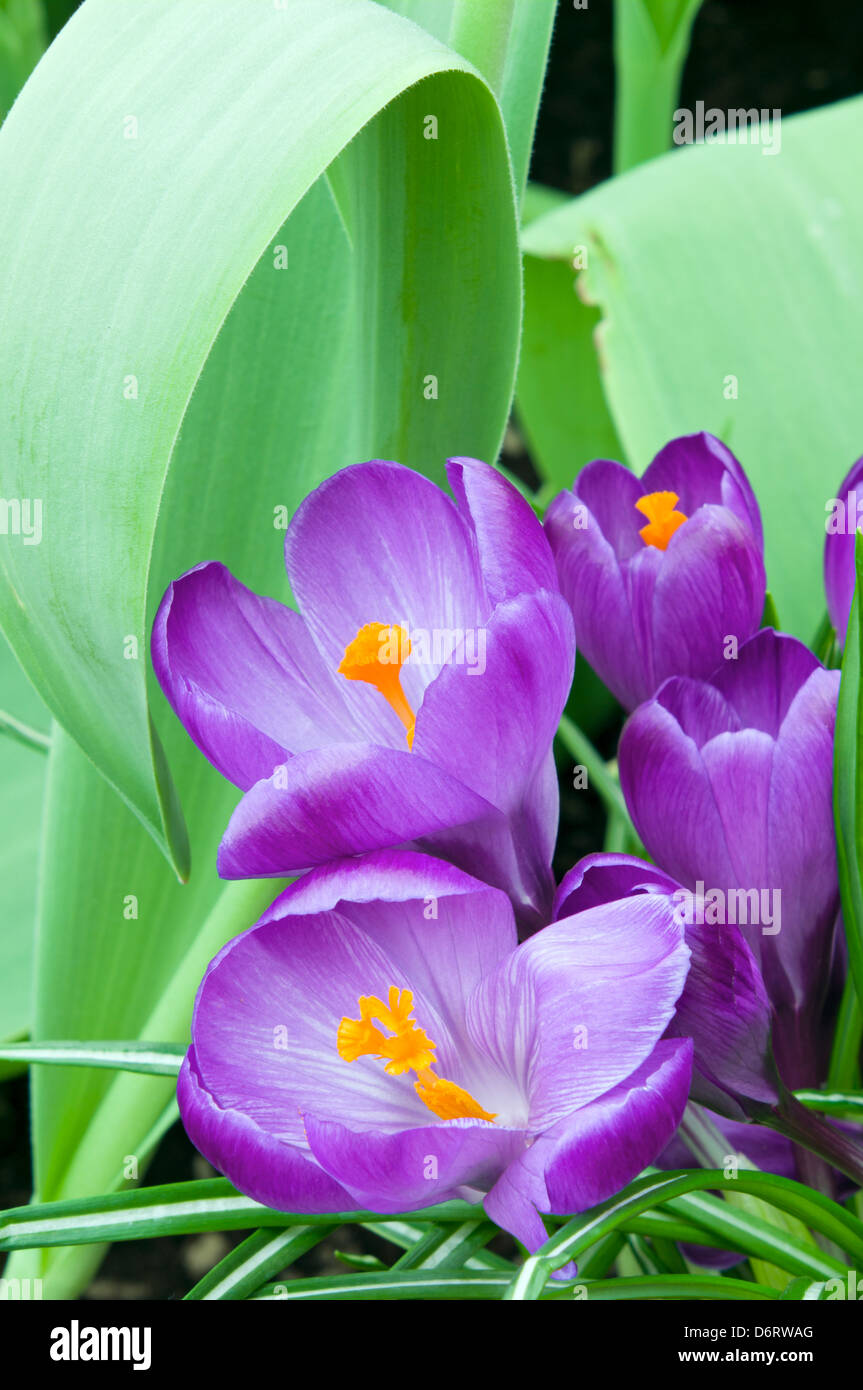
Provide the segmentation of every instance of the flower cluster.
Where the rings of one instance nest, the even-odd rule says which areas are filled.
[[[222,877],[299,876],[254,926],[225,946],[208,968],[198,994],[178,1092],[184,1124],[197,1147],[246,1194],[294,1212],[411,1211],[456,1196],[483,1201],[488,1215],[533,1250],[546,1238],[542,1214],[580,1212],[620,1189],[669,1145],[690,1094],[734,1120],[788,1114],[788,1088],[817,1084],[824,1072],[824,1008],[843,971],[831,807],[833,727],[839,679],[795,639],[760,626],[766,591],[759,508],[740,464],[718,440],[703,434],[670,442],[640,480],[618,463],[593,462],[550,507],[543,527],[525,498],[494,469],[467,457],[448,461],[451,496],[403,466],[378,460],[343,469],[303,502],[286,535],[286,566],[296,609],[250,592],[219,563],[202,564],[170,585],[153,626],[153,664],[167,698],[202,752],[243,792],[218,851]],[[551,869],[560,806],[552,742],[572,684],[576,633],[581,651],[631,714],[619,743],[619,778],[634,826],[651,858],[591,854],[555,885]],[[831,613],[850,606],[847,554],[827,559]]]

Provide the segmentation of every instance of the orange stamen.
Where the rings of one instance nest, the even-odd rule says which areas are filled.
[[[672,536],[688,518],[684,513],[675,510],[679,497],[674,492],[662,491],[644,495],[634,504],[648,519],[648,524],[639,530],[639,534],[646,545],[665,550]]]
[[[408,746],[412,747],[415,728],[415,715],[405,696],[400,679],[400,669],[412,649],[408,635],[401,626],[374,622],[365,624],[346,648],[342,659],[337,669],[346,679],[363,681],[376,687],[390,705],[405,727]]]
[[[467,1091],[433,1072],[435,1045],[413,1018],[413,996],[411,991],[390,986],[387,1005],[375,996],[361,996],[359,1000],[360,1020],[343,1017],[337,1030],[337,1051],[343,1060],[351,1062],[364,1055],[372,1055],[381,1060],[388,1059],[384,1070],[389,1074],[399,1075],[411,1070],[417,1072],[416,1093],[426,1106],[441,1119],[477,1118],[493,1122],[496,1116],[486,1111]],[[388,1037],[375,1023],[380,1023],[393,1034]]]

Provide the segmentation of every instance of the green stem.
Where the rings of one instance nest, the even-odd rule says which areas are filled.
[[[0,711],[0,735],[5,735],[11,738],[27,747],[44,754],[49,751],[51,743],[50,737],[18,720],[11,715],[4,711]]]
[[[850,1178],[859,1187],[863,1187],[863,1147],[815,1113],[805,1108],[794,1096],[786,1094],[779,1105],[765,1114],[763,1122],[814,1153]]]
[[[575,759],[577,763],[585,767],[588,773],[588,781],[603,801],[609,813],[622,819],[627,825],[631,824],[625,801],[618,782],[609,770],[604,760],[590,741],[571,719],[563,714],[558,727],[558,736],[567,750]]]
[[[615,0],[614,23],[615,85],[614,172],[618,174],[667,151],[671,147],[673,118],[679,91],[681,76],[688,50],[691,25],[698,7],[697,3],[682,6],[680,16],[664,44],[655,27],[650,4],[645,0]]]
[[[856,989],[853,975],[849,972],[845,985],[834,1039],[826,1089],[841,1091],[857,1089],[860,1077],[859,1061],[863,1037],[863,1015]]]

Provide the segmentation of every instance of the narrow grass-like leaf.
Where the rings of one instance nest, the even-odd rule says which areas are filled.
[[[566,1224],[526,1261],[507,1294],[507,1298],[518,1301],[535,1298],[555,1269],[569,1261],[577,1261],[581,1253],[612,1230],[622,1227],[627,1219],[687,1193],[715,1189],[750,1193],[770,1204],[797,1217],[807,1225],[825,1235],[857,1260],[863,1259],[863,1224],[836,1203],[794,1181],[771,1174],[741,1170],[734,1179],[727,1179],[722,1171],[650,1173],[638,1179],[620,1195]]]
[[[423,1228],[409,1219],[404,1221],[392,1220],[385,1224],[372,1221],[363,1223],[364,1228],[381,1238],[394,1244],[406,1251],[411,1250],[424,1236]],[[511,1273],[513,1267],[512,1262],[495,1253],[483,1248],[474,1250],[464,1262],[466,1268],[475,1269],[484,1269],[507,1270]],[[434,1248],[439,1248],[439,1242],[436,1242]]]
[[[174,1044],[155,1044],[139,1042],[104,1042],[96,1043],[74,1042],[13,1043],[0,1047],[0,1061],[46,1064],[102,1068],[155,1075],[177,1077],[186,1049]]]
[[[802,1090],[795,1092],[796,1099],[809,1109],[843,1119],[863,1123],[863,1092],[842,1092],[830,1090],[821,1091],[815,1090]]]
[[[859,1087],[861,1079],[860,1059],[863,1042],[863,1014],[853,975],[849,973],[846,979],[834,1032],[828,1075],[826,1083],[828,1090],[842,1090]]]
[[[765,1301],[775,1300],[781,1297],[777,1291],[751,1281],[705,1275],[658,1274],[587,1282],[576,1294],[577,1300],[583,1299],[588,1302],[607,1302],[649,1300]],[[566,1298],[567,1294],[556,1294],[553,1289],[544,1296]]]
[[[264,1229],[255,1232],[220,1261],[184,1296],[187,1301],[233,1301],[246,1299],[282,1269],[286,1268],[302,1255],[325,1239],[337,1227],[316,1225],[292,1227],[274,1232]]]
[[[445,1227],[431,1229],[394,1264],[393,1269],[452,1269],[462,1267],[473,1254],[482,1249],[498,1232],[497,1228],[489,1221],[472,1219],[452,1229]]]
[[[296,1280],[269,1286],[255,1295],[253,1301],[327,1301],[498,1300],[509,1284],[508,1274],[465,1270],[448,1272],[420,1270],[326,1276]]]
[[[308,1215],[274,1211],[238,1193],[226,1180],[218,1178],[139,1189],[98,1197],[26,1206],[0,1213],[0,1250],[13,1250],[47,1246],[87,1244],[109,1240],[143,1239],[161,1235],[267,1227],[308,1226],[335,1226],[353,1222],[401,1220],[401,1215],[386,1216],[362,1211]],[[463,1223],[476,1210],[467,1202],[454,1201],[408,1214],[410,1222]]]

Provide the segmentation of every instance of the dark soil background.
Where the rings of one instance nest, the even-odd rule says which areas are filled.
[[[784,116],[858,94],[863,67],[863,9],[856,0],[830,0],[816,7],[808,0],[707,0],[695,22],[691,49],[684,75],[680,105],[693,106],[698,99],[717,107],[779,107]],[[611,174],[613,82],[611,0],[590,0],[587,10],[574,10],[568,0],[561,0],[531,169],[533,179],[578,195]],[[93,1299],[178,1299],[243,1236],[212,1234],[115,1244],[85,1297]],[[0,1084],[0,1206],[25,1204],[30,1194],[27,1079],[23,1076]],[[580,855],[601,845],[603,813],[593,794],[572,791],[568,777],[562,777],[561,835],[556,869],[563,873]],[[147,1174],[148,1184],[211,1176],[213,1171],[193,1149],[178,1125],[165,1138]],[[373,1254],[391,1262],[393,1247],[347,1228],[299,1261],[289,1278],[345,1268],[334,1252]],[[507,440],[507,464],[528,478],[533,468],[514,429]],[[609,757],[613,753],[619,720],[612,707],[605,727],[596,731],[597,743]],[[75,7],[66,0],[48,0],[47,8],[53,33]],[[504,1240],[496,1247],[504,1254],[509,1248]]]

